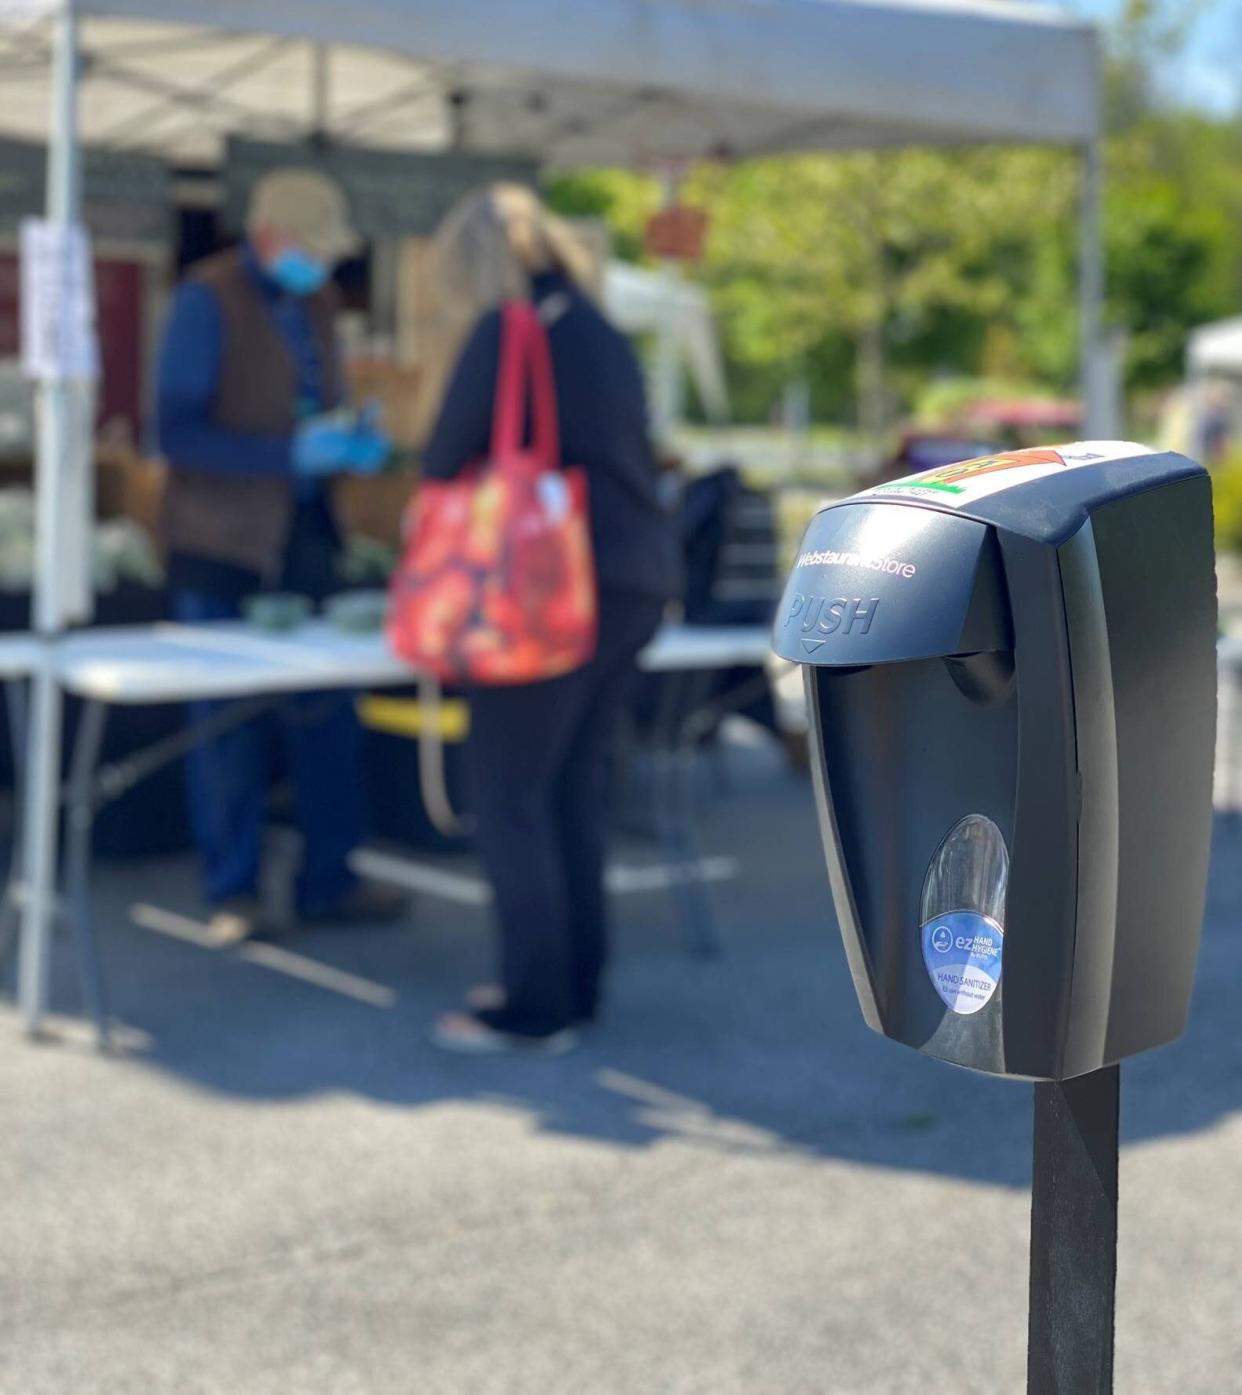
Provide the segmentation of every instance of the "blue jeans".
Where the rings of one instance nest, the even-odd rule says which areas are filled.
[[[296,885],[296,904],[300,914],[328,909],[353,887],[356,880],[348,865],[348,856],[362,839],[364,824],[360,740],[352,693],[336,691],[293,695],[279,706],[277,723],[294,788],[296,821],[303,838],[302,862]],[[189,817],[202,862],[203,890],[209,903],[257,893],[269,767],[270,726],[258,719],[196,744],[185,758]],[[179,590],[172,595],[173,616],[184,624],[238,617],[239,605],[225,597]],[[188,704],[190,721],[200,722],[225,705],[216,699]]]

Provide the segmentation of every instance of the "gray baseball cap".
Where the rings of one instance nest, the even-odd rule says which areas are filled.
[[[334,181],[314,169],[303,167],[282,167],[269,172],[256,183],[252,191],[246,225],[252,229],[262,227],[274,229],[295,239],[309,251],[334,263],[357,251],[362,241],[351,225],[345,194]]]

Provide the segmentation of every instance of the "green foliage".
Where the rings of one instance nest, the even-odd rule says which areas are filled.
[[[1242,551],[1242,454],[1234,454],[1213,469],[1213,505],[1217,548],[1222,551]]]
[[[1199,323],[1236,312],[1242,287],[1242,247],[1237,233],[1242,212],[1242,125],[1187,114],[1151,114],[1107,144],[1105,224],[1110,318],[1128,332],[1127,381],[1130,387],[1163,385],[1180,376],[1186,331]]]
[[[741,420],[764,420],[791,379],[808,381],[816,420],[855,421],[875,432],[919,401],[929,383],[956,375],[1033,383],[1046,392],[1073,393],[1077,385],[1077,160],[1066,150],[989,148],[960,151],[917,150],[780,157],[734,165],[704,164],[690,171],[682,197],[709,208],[711,228],[704,262],[690,272],[708,287],[720,323],[735,410]],[[1185,333],[1192,326],[1242,309],[1242,122],[1161,108],[1150,75],[1178,49],[1199,0],[1126,0],[1112,37],[1107,72],[1103,228],[1107,261],[1106,322],[1124,336],[1126,387],[1147,395],[1181,378]],[[656,180],[634,175],[591,171],[552,180],[549,197],[562,212],[606,218],[619,256],[642,259],[642,226],[661,198]]]
[[[635,261],[642,257],[643,232],[647,218],[660,204],[660,185],[653,179],[621,171],[603,170],[588,170],[580,172],[554,175],[545,182],[543,193],[549,207],[566,217],[601,219],[607,223],[612,237],[613,253],[621,259]]]
[[[1072,173],[1064,157],[1056,152],[983,150],[947,152],[915,151],[787,157],[725,169],[716,166],[695,171],[685,195],[711,208],[712,228],[705,261],[698,273],[711,290],[735,379],[809,378],[815,412],[838,414],[856,400],[856,417],[880,430],[895,400],[905,400],[931,372],[971,371],[989,345],[989,325],[1009,317],[1014,286],[1030,262],[1031,230],[1066,208],[1072,195]]]

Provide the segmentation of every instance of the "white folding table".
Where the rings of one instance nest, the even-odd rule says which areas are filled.
[[[107,1014],[89,897],[92,826],[97,809],[207,737],[245,722],[289,693],[331,689],[370,689],[417,684],[425,700],[439,700],[439,686],[390,654],[381,634],[348,635],[322,621],[312,621],[284,634],[262,631],[246,623],[225,621],[186,625],[172,623],[79,631],[54,642],[58,675],[65,690],[83,700],[65,794],[67,821],[62,904],[75,931],[84,1000],[106,1041]],[[686,785],[688,752],[701,730],[702,708],[695,698],[697,681],[729,667],[766,664],[770,658],[769,634],[765,626],[703,627],[673,624],[665,626],[638,659],[641,668],[682,678],[660,744],[660,770],[665,786],[658,800],[662,841],[690,867],[697,857]],[[111,765],[99,766],[108,707],[182,702],[204,699],[232,699],[214,715]],[[709,953],[716,941],[704,887],[688,872],[673,881],[693,948]],[[442,824],[453,817],[444,783],[442,753],[434,738],[419,745],[424,802]],[[31,673],[42,653],[40,641],[23,636],[0,641],[0,680]],[[9,905],[16,903],[17,883],[11,872]],[[11,701],[17,685],[9,683]]]
[[[380,634],[347,634],[318,619],[285,633],[262,631],[245,622],[223,621],[188,625],[169,623],[135,627],[100,628],[71,634],[59,643],[59,671],[64,688],[87,700],[119,705],[161,703],[302,691],[320,688],[359,688],[406,685],[419,679],[412,667],[392,655]],[[763,663],[770,657],[770,633],[764,626],[711,627],[671,624],[664,626],[638,660],[643,669],[654,672],[709,670]],[[6,659],[0,641],[0,677]],[[38,654],[37,640],[27,644]]]

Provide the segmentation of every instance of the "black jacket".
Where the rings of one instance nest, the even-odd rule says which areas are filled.
[[[556,383],[562,463],[586,470],[597,573],[601,589],[625,591],[670,598],[681,590],[675,525],[657,498],[655,461],[648,432],[643,378],[630,344],[581,293],[559,273],[535,277],[534,298],[545,314]],[[500,344],[500,313],[493,310],[479,321],[467,342],[447,389],[437,422],[422,456],[425,477],[447,479],[485,456],[489,445]]]

